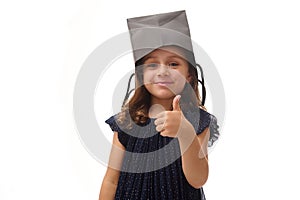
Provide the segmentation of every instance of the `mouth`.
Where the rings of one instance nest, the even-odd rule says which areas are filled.
[[[155,85],[162,86],[169,86],[173,84],[175,82],[167,81],[161,81],[157,82],[154,82]]]

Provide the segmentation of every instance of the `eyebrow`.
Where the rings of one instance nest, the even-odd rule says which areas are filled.
[[[182,57],[180,56],[175,56],[177,55],[173,56],[168,56],[167,59],[173,58],[177,58],[182,60],[186,60]],[[144,62],[148,60],[149,59],[154,59],[158,57],[156,56],[146,56],[144,60]]]

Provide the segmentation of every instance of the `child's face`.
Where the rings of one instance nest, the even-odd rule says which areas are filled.
[[[188,71],[188,62],[183,58],[183,54],[179,48],[173,47],[163,47],[152,52],[145,57],[143,68],[144,85],[151,95],[159,99],[171,99],[177,94],[181,93],[187,81],[189,82],[190,78]]]

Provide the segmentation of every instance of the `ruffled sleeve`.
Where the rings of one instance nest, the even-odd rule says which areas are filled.
[[[219,127],[218,123],[217,122],[217,118],[213,115],[201,109],[200,110],[200,118],[198,127],[197,132],[196,130],[197,135],[202,133],[207,127],[209,127],[210,133],[210,135],[208,143],[208,147],[212,147],[214,143],[218,140],[220,134],[218,129]]]
[[[213,115],[210,115],[211,120],[210,121],[210,136],[208,144],[209,147],[213,146],[213,145],[218,139],[220,135],[219,130],[218,131],[219,126],[217,122],[217,118]]]
[[[110,126],[111,130],[115,132],[118,132],[118,138],[121,144],[126,148],[129,137],[129,135],[122,131],[122,130],[118,124],[116,120],[117,115],[113,115],[115,116],[112,116],[104,122],[106,123]]]

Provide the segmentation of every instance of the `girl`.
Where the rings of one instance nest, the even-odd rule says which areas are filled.
[[[204,102],[205,94],[201,100],[198,89],[198,75],[196,65],[190,58],[194,58],[193,52],[181,46],[167,44],[150,51],[137,60],[136,54],[135,70],[136,80],[136,87],[134,95],[124,104],[120,113],[111,117],[106,121],[114,132],[113,143],[108,167],[102,184],[99,200],[120,199],[128,199],[132,200],[145,199],[169,200],[173,199],[184,200],[199,199],[204,200],[205,196],[202,188],[208,177],[208,166],[207,147],[213,143],[218,137],[217,122],[214,116],[205,111]],[[203,78],[201,84],[204,86]]]

